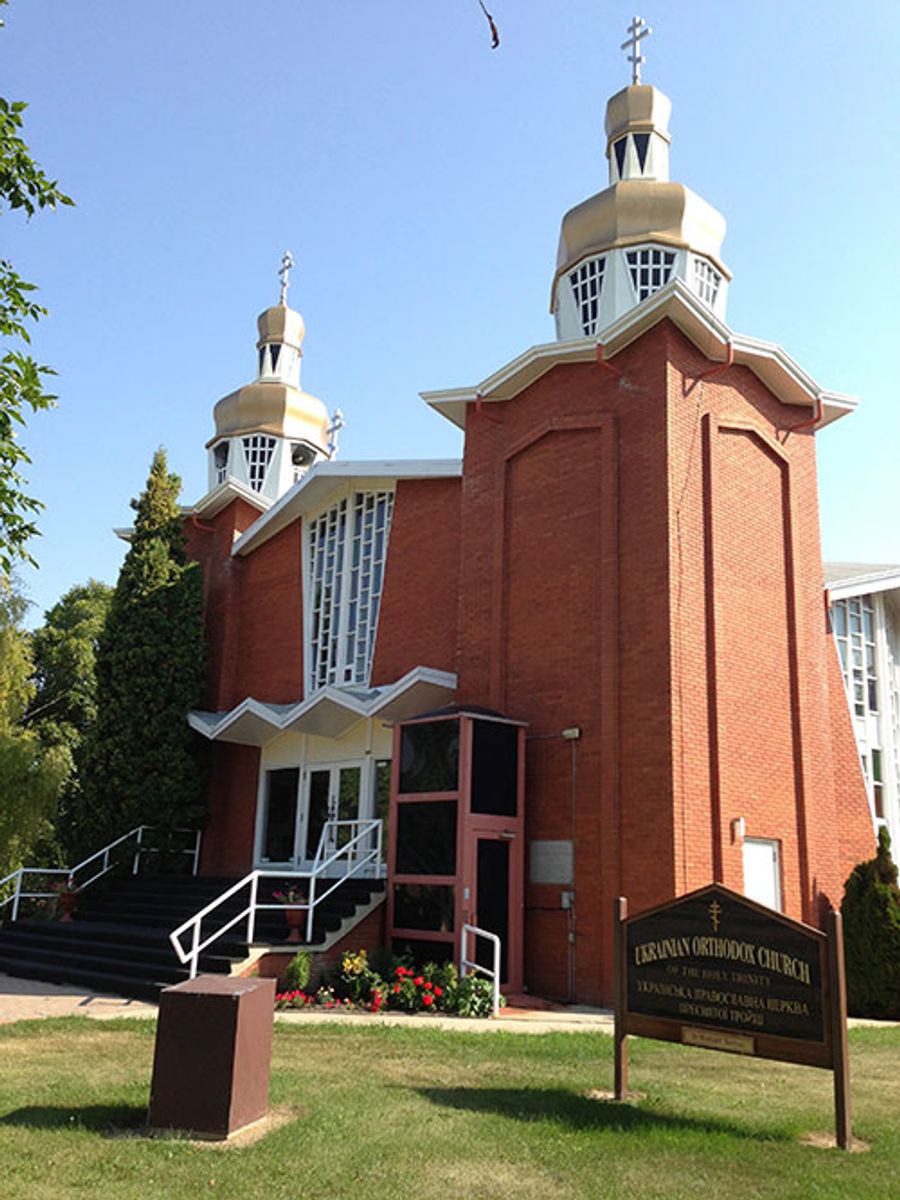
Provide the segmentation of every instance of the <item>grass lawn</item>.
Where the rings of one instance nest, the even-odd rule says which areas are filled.
[[[14,1200],[116,1200],[209,1196],[238,1200],[298,1200],[303,1197],[415,1200],[608,1197],[665,1198],[823,1197],[882,1200],[900,1195],[900,1028],[851,1032],[851,1062],[855,1135],[871,1144],[870,1152],[849,1154],[800,1144],[802,1133],[832,1130],[831,1075],[826,1072],[638,1040],[631,1043],[631,1085],[646,1097],[626,1106],[587,1098],[588,1091],[612,1087],[612,1041],[601,1034],[478,1034],[390,1028],[276,1026],[271,1092],[272,1107],[291,1112],[291,1119],[251,1146],[209,1149],[175,1136],[152,1139],[144,1135],[155,1024],[135,1021],[100,1022],[77,1018],[0,1027],[0,1198]]]

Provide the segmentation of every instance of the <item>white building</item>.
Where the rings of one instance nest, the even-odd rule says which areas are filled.
[[[834,634],[875,827],[887,826],[895,851],[900,850],[900,566],[831,562],[825,565],[825,581]]]

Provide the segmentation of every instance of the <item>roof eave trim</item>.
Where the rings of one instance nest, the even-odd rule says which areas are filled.
[[[821,389],[794,359],[779,345],[733,332],[723,321],[714,315],[680,279],[676,279],[627,312],[595,338],[539,344],[528,349],[474,387],[420,393],[423,400],[458,426],[464,429],[466,405],[479,399],[485,403],[510,400],[557,364],[592,360],[599,344],[607,361],[667,317],[713,362],[726,362],[730,343],[736,363],[747,366],[783,403],[814,407],[821,404],[821,412],[814,428],[820,428],[858,407],[859,398]]]

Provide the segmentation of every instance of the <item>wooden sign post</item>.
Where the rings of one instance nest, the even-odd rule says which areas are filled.
[[[848,1150],[851,1140],[849,1077],[846,1029],[846,996],[841,915],[833,910],[829,915],[827,934],[789,918],[716,884],[628,918],[626,899],[618,898],[615,908],[616,1008],[615,1015],[615,1097],[624,1101],[628,1086],[628,1036],[632,1034],[694,1046],[824,1068],[834,1072],[836,1145]]]

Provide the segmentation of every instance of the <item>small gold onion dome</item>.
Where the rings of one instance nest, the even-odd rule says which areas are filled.
[[[668,97],[657,89],[649,85],[633,84],[612,96],[607,103],[605,126],[607,137],[607,157],[610,156],[612,143],[627,132],[654,132],[667,142],[671,140],[668,129],[672,106]]]
[[[256,433],[270,434],[289,440],[304,440],[327,455],[329,418],[325,405],[321,400],[303,391],[299,385],[299,364],[306,324],[300,314],[283,304],[265,310],[258,318],[258,350],[273,343],[281,345],[276,373],[267,378],[263,376],[219,400],[214,408],[215,435],[207,444],[207,448],[223,437],[231,438]]]
[[[259,315],[257,322],[259,337],[257,348],[273,343],[282,343],[302,353],[301,347],[305,336],[305,323],[301,314],[285,305],[277,305],[266,309]]]

